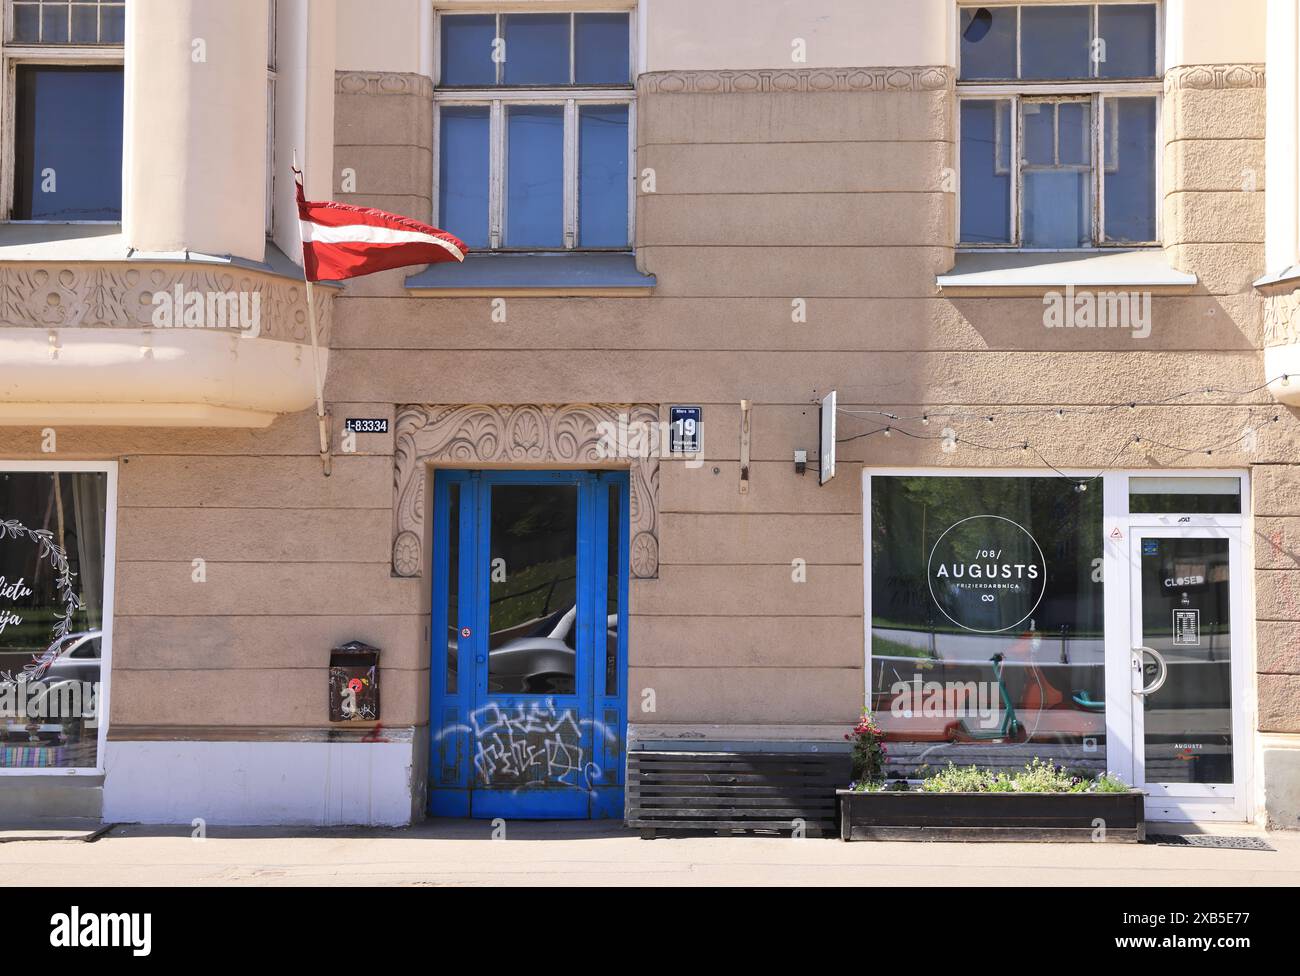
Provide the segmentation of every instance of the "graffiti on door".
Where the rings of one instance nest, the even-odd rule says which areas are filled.
[[[469,714],[474,740],[476,776],[481,785],[489,787],[568,787],[587,791],[600,782],[602,772],[598,764],[590,760],[583,743],[582,726],[600,724],[581,720],[574,709],[557,709],[551,700],[509,707],[491,703]],[[602,734],[600,729],[592,729],[595,735]]]

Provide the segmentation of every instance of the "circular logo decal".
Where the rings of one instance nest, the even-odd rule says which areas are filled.
[[[1035,539],[1019,524],[1000,516],[971,516],[956,522],[940,535],[930,553],[927,574],[931,597],[945,617],[963,629],[979,633],[996,633],[1010,630],[1028,619],[1041,601],[1045,590],[1046,570],[1043,553]]]

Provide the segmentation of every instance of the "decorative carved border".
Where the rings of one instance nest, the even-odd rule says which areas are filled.
[[[1192,90],[1263,89],[1265,85],[1265,65],[1254,63],[1237,64],[1214,64],[1181,66],[1171,69],[1165,74],[1164,83],[1165,91]]]
[[[907,66],[902,67],[850,68],[819,68],[656,72],[642,75],[638,81],[639,89],[646,94],[708,93],[926,92],[944,91],[954,87],[954,72],[947,66]]]
[[[652,404],[506,405],[472,404],[468,405],[399,405],[396,412],[394,451],[394,514],[392,568],[396,576],[415,577],[422,575],[425,504],[426,463],[449,463],[471,467],[484,464],[566,465],[607,463],[603,439],[608,424],[658,423],[658,408]],[[631,573],[634,578],[658,577],[657,501],[660,458],[655,456],[630,459]]]
[[[369,95],[414,95],[431,99],[434,92],[433,79],[418,73],[338,71],[335,78],[335,94],[350,95],[358,94]]]
[[[24,262],[0,264],[0,327],[67,328],[153,328],[154,293],[173,293],[178,285],[187,293],[234,292],[259,293],[260,338],[302,343],[310,340],[304,283],[236,268],[177,263],[153,265],[99,262],[83,264],[41,264]],[[335,288],[325,287],[316,291],[317,316],[321,342],[328,346]]]
[[[1264,346],[1294,345],[1300,343],[1300,289],[1293,289],[1289,291],[1264,295]]]

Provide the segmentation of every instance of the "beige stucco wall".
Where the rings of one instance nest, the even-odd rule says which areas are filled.
[[[1167,68],[1183,65],[1243,63],[1264,63],[1266,39],[1265,25],[1268,0],[1165,0],[1165,64]]]
[[[763,4],[760,16],[748,0],[649,0],[646,12],[647,34],[647,71],[803,67],[945,64],[951,63],[952,5],[946,0],[777,0]],[[804,60],[793,59],[797,51]]]

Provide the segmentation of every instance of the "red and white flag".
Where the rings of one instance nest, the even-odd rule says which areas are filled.
[[[469,247],[452,234],[415,220],[379,210],[332,202],[314,202],[305,200],[301,181],[296,181],[296,188],[305,276],[308,281],[336,281],[405,266],[464,260]]]

